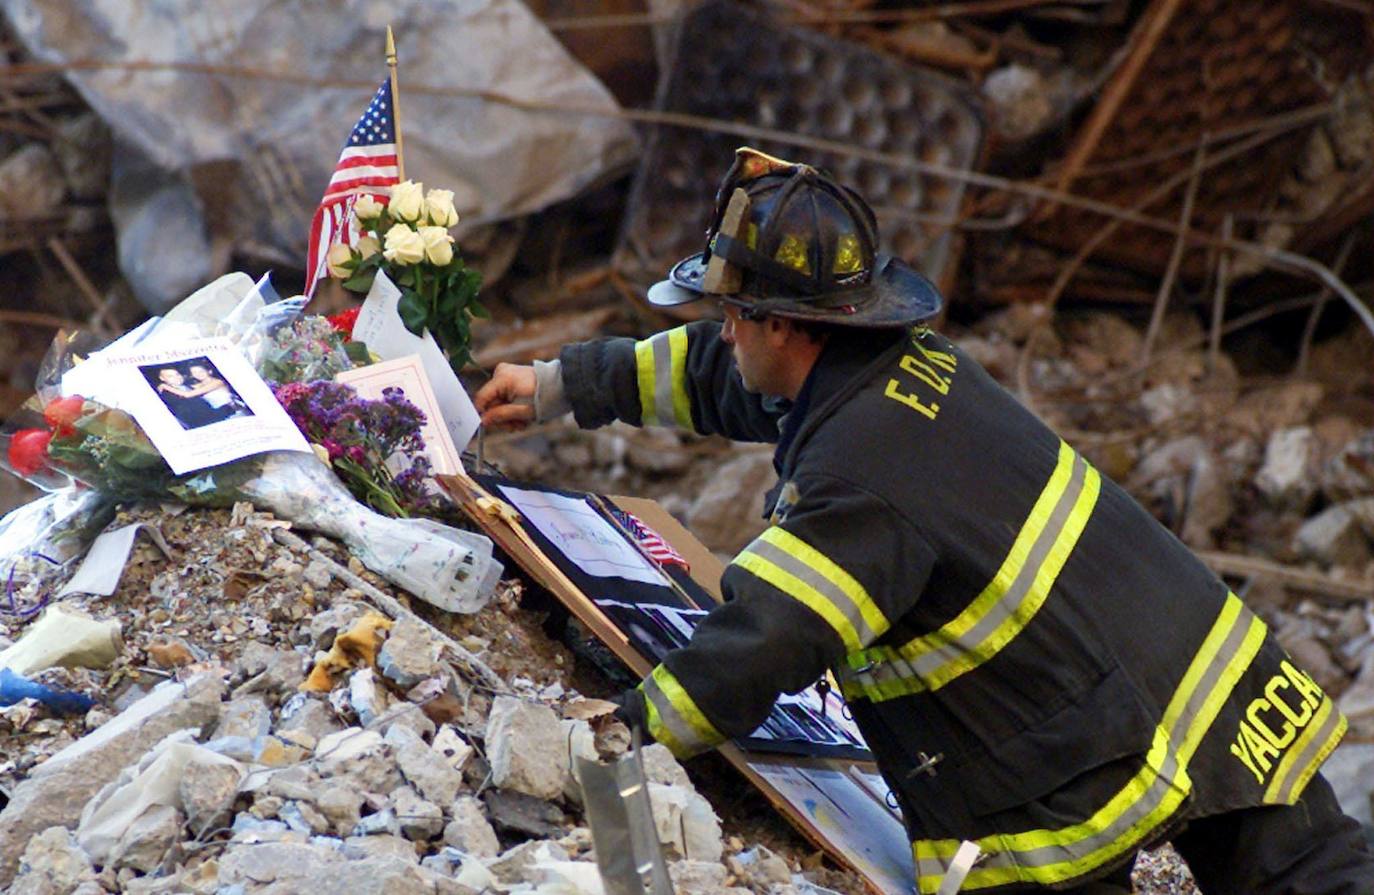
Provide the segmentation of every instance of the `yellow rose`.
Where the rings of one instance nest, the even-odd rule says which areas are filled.
[[[330,275],[338,279],[347,279],[352,275],[355,259],[353,251],[348,245],[337,243],[330,247],[326,259]]]
[[[454,240],[443,226],[425,226],[419,228],[418,233],[424,244],[424,251],[426,259],[436,266],[441,267],[448,265],[453,257],[452,244]]]
[[[424,211],[423,184],[408,180],[392,187],[389,209],[391,216],[396,220],[410,223],[417,222]]]
[[[426,196],[426,208],[429,221],[432,225],[443,228],[449,228],[455,226],[459,221],[459,216],[454,206],[453,198],[455,194],[450,190],[433,189]]]
[[[394,224],[385,237],[385,247],[383,253],[386,259],[405,265],[419,263],[425,257],[425,242],[417,232],[404,224]]]
[[[363,195],[356,202],[354,206],[354,212],[359,221],[369,221],[378,218],[386,208],[371,195]]]
[[[365,236],[360,238],[356,247],[360,257],[366,259],[382,251],[382,246],[379,240],[372,236]]]

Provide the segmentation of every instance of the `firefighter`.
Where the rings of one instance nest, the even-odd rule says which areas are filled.
[[[572,411],[579,426],[664,425],[746,441],[775,442],[779,485],[766,497],[771,526],[732,560],[721,582],[726,600],[622,702],[625,715],[682,759],[754,730],[781,693],[798,693],[831,669],[898,803],[913,844],[918,891],[936,892],[966,841],[979,850],[960,891],[1128,891],[1135,853],[1167,839],[1176,844],[1205,893],[1374,893],[1374,862],[1357,823],[1343,814],[1319,769],[1347,726],[1328,695],[1286,655],[1261,620],[1174,537],[948,340],[924,325],[941,306],[938,291],[910,266],[876,253],[876,218],[860,196],[816,169],[741,148],[720,189],[706,251],[678,263],[648,297],[660,307],[712,298],[725,320],[693,322],[642,340],[608,339],[565,346],[557,361],[500,366],[475,399],[486,425],[517,426]]]

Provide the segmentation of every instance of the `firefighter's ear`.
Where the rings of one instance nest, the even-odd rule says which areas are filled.
[[[775,349],[785,347],[790,340],[801,333],[793,327],[791,321],[781,317],[770,315],[763,320],[765,338],[769,346]]]

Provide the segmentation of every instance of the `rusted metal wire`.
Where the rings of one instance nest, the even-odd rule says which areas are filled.
[[[1110,0],[966,0],[966,2],[939,4],[914,8],[869,10],[808,10],[801,8],[794,12],[775,13],[771,17],[780,22],[812,25],[841,24],[907,23],[956,18],[978,18],[1043,7],[1073,5],[1090,7],[1107,6]],[[553,17],[542,20],[544,26],[555,32],[564,31],[650,26],[675,22],[679,16],[671,13],[625,13],[617,14]]]
[[[1183,235],[1191,224],[1195,202],[1206,156],[1207,138],[1205,133],[1195,153],[1189,176],[1179,220],[1181,230],[1175,239],[1166,270],[1162,279],[1142,345],[1140,362],[1142,366],[1147,363],[1154,343],[1162,324],[1186,245]]]
[[[767,140],[794,147],[849,156],[933,176],[958,180],[977,187],[1012,193],[1089,212],[1177,237],[1181,233],[1190,244],[1229,249],[1254,256],[1265,266],[1302,274],[1330,286],[1348,305],[1370,332],[1374,334],[1374,315],[1327,266],[1297,253],[1235,238],[1226,239],[1131,209],[1032,182],[1020,181],[801,134],[689,114],[579,103],[551,102],[524,99],[489,90],[407,84],[407,93],[477,99],[533,113],[612,118],[640,123],[707,130],[753,140]],[[63,63],[25,63],[8,67],[11,74],[49,73],[75,70],[178,71],[290,83],[319,88],[352,89],[368,93],[376,88],[370,81],[320,78],[249,67],[140,60],[117,62],[94,60],[74,60]]]

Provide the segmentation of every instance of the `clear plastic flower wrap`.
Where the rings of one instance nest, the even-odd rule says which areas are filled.
[[[90,542],[114,516],[114,501],[98,492],[83,488],[67,487],[50,493],[14,509],[0,519],[0,586],[4,589],[0,603],[0,618],[25,619],[37,614],[46,604],[51,582],[63,573],[68,563],[83,554]]]
[[[175,475],[131,415],[79,396],[61,393],[62,374],[100,345],[83,336],[59,336],[42,365],[34,396],[0,429],[0,465],[43,489],[66,494],[74,485],[91,490],[107,501],[174,500],[193,506],[225,507],[244,500],[299,527],[317,531],[342,541],[368,568],[433,605],[449,611],[473,613],[486,604],[501,570],[487,538],[427,520],[395,519],[380,514],[356,501],[327,465],[311,453],[280,452],[264,453],[184,475]],[[241,331],[260,334],[264,327],[248,324]],[[17,525],[13,538],[24,537]],[[10,560],[0,572],[16,566]],[[42,536],[40,526],[31,535]]]

